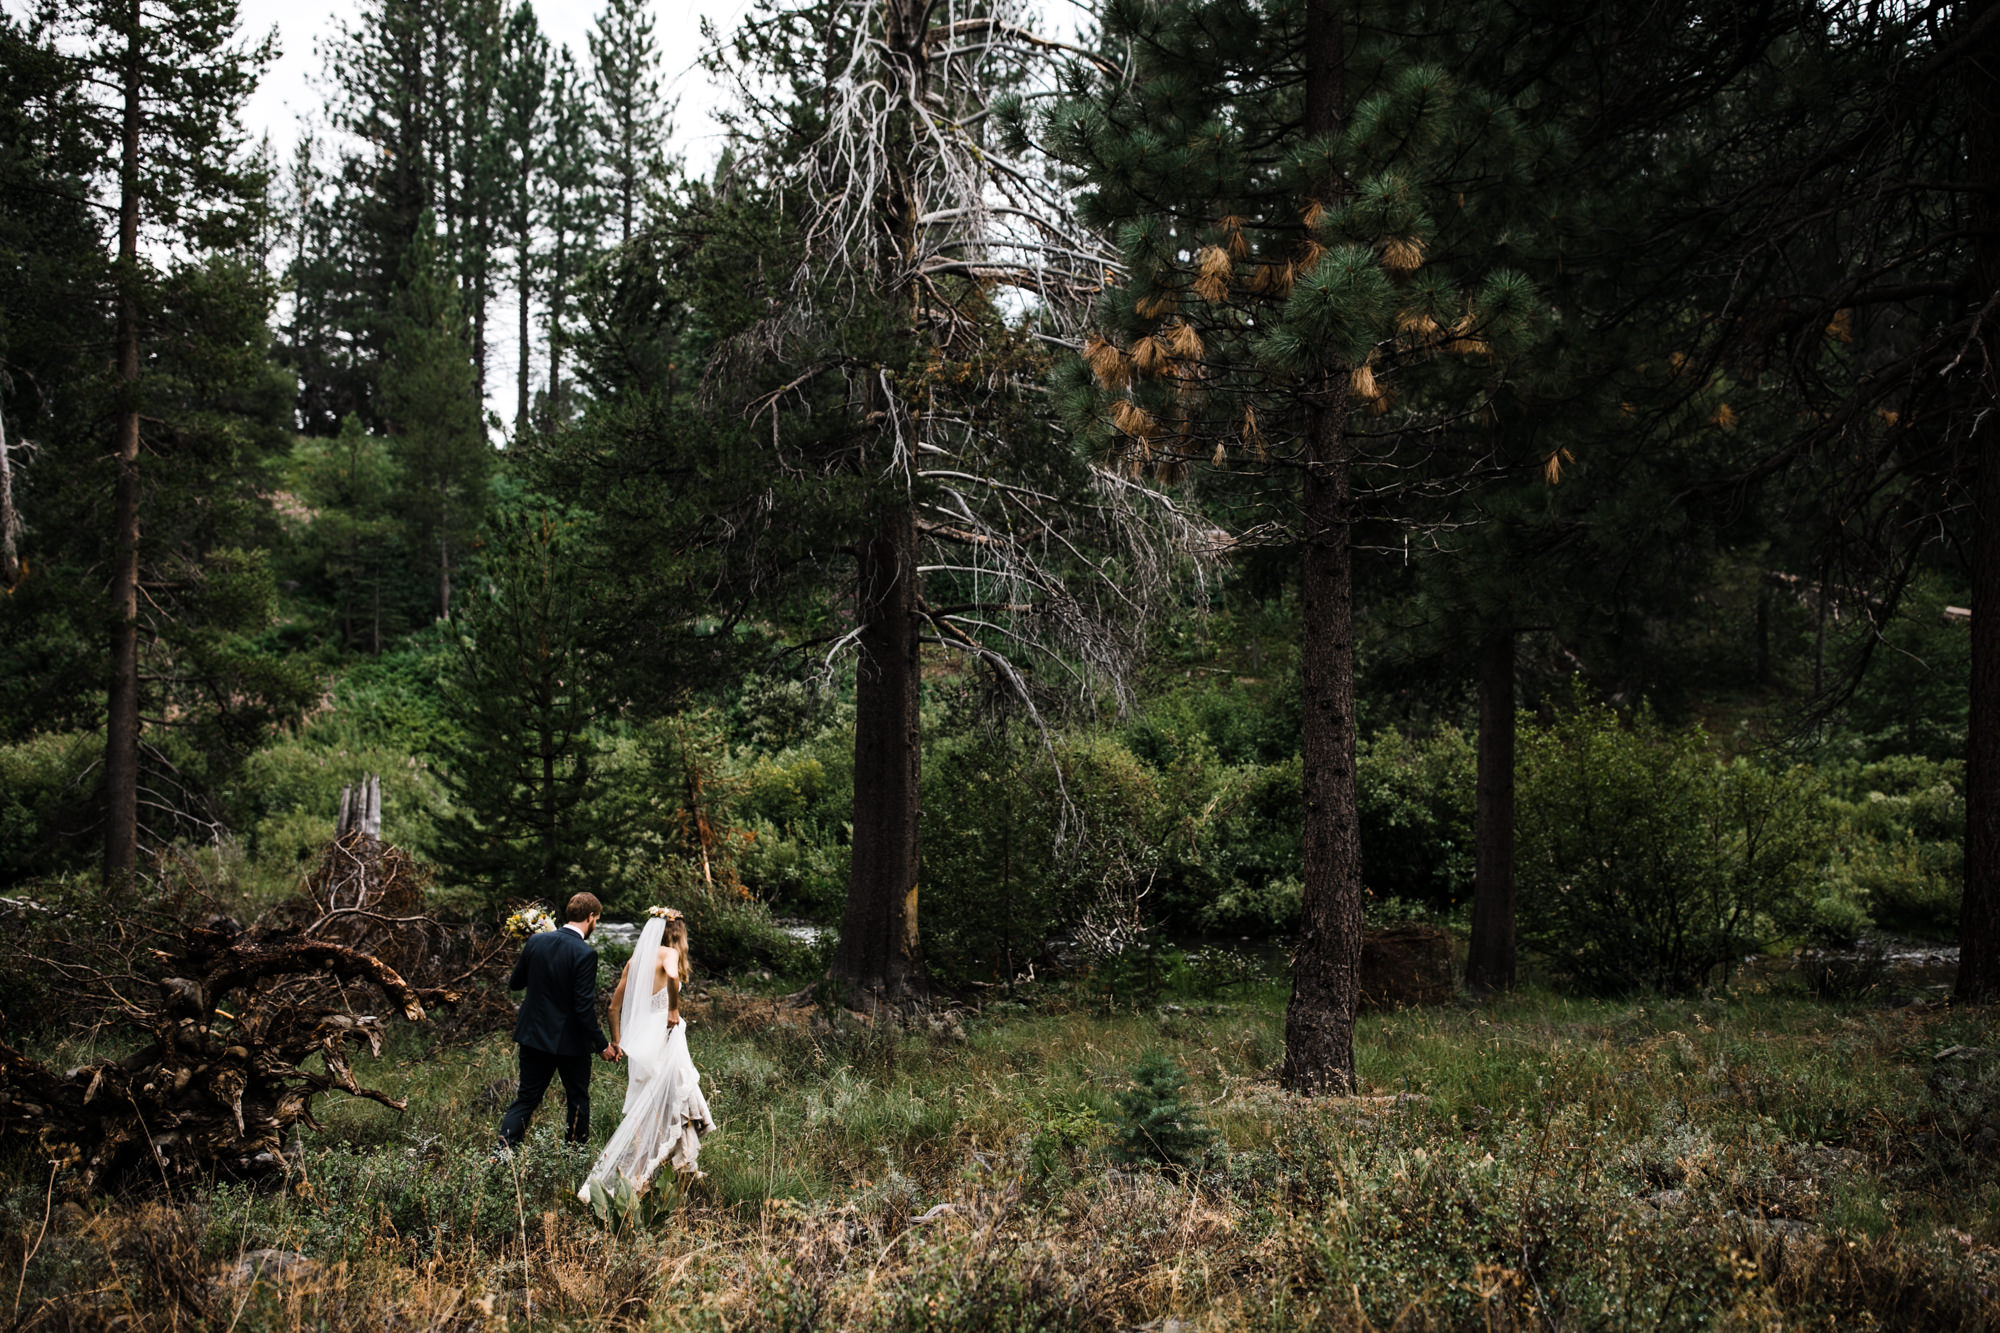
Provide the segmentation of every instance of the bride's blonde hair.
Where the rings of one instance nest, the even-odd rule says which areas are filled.
[[[676,916],[667,920],[664,931],[662,944],[675,950],[677,979],[684,986],[691,980],[691,960],[689,954],[689,938],[686,924],[683,918]]]

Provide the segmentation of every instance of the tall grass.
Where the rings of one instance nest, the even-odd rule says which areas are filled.
[[[20,1328],[307,1328],[958,1329],[1271,1328],[1388,1329],[1816,1327],[1989,1328],[2000,1324],[2000,1164],[1991,1148],[1997,1100],[1976,1086],[1945,1096],[1928,1077],[1936,1051],[1985,1041],[1990,1014],[1830,1007],[1793,995],[1601,1004],[1530,995],[1489,1007],[1416,1010],[1365,1018],[1359,1035],[1365,1096],[1321,1103],[1289,1097],[1271,1079],[1281,1049],[1282,993],[1270,989],[1232,1002],[1106,1014],[1087,1008],[1000,1006],[934,1036],[721,998],[694,1023],[690,1039],[722,1128],[703,1147],[708,1179],[658,1200],[645,1218],[603,1227],[572,1196],[586,1161],[559,1145],[553,1099],[511,1165],[487,1160],[514,1058],[504,1036],[449,1050],[406,1032],[374,1081],[411,1101],[401,1116],[368,1102],[330,1105],[284,1185],[71,1200],[33,1151],[18,1145],[0,1163],[0,1274],[20,1279]],[[1172,1175],[1112,1165],[1107,1145],[1127,1070],[1156,1050],[1178,1062],[1218,1139],[1195,1169]],[[623,1077],[599,1065],[593,1121],[600,1140],[615,1119]]]

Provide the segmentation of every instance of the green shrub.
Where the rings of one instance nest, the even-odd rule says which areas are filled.
[[[449,802],[431,765],[408,752],[388,745],[326,746],[296,738],[279,741],[252,755],[226,795],[234,826],[241,831],[249,889],[266,898],[288,894],[314,866],[334,831],[341,789],[373,773],[382,779],[383,838],[419,859],[434,860],[437,854],[437,819]],[[431,894],[432,908],[455,914],[470,912],[476,904],[446,887]]]
[[[715,978],[762,967],[792,979],[807,980],[820,972],[819,952],[776,924],[766,904],[728,889],[711,888],[702,881],[699,868],[682,861],[656,863],[633,891],[634,915],[653,905],[678,907],[687,917],[691,954],[698,972]]]
[[[852,730],[831,728],[774,755],[736,762],[729,808],[732,821],[753,835],[737,856],[738,874],[761,900],[818,919],[837,917],[844,901],[849,873],[849,826],[852,798]]]
[[[1965,802],[1962,759],[1931,760],[1916,756],[1898,756],[1868,764],[1852,763],[1830,767],[1828,808],[1838,845],[1825,897],[1829,909],[1851,920],[1856,913],[1886,929],[1947,939],[1955,937],[1962,891]]]
[[[1364,882],[1378,899],[1401,899],[1442,913],[1469,899],[1474,867],[1473,819],[1477,755],[1471,737],[1448,726],[1426,738],[1413,740],[1392,729],[1380,732],[1357,746],[1357,801]]]
[[[94,733],[51,733],[38,734],[14,744],[0,745],[0,882],[12,883],[84,864],[98,849],[89,835],[96,825],[97,769],[103,750],[102,737]]]
[[[1644,709],[1627,727],[1611,709],[1579,702],[1548,728],[1529,728],[1522,736],[1517,817],[1521,939],[1547,956],[1567,982],[1590,993],[1615,993],[1646,985],[1670,992],[1691,991],[1763,943],[1800,929],[1826,844],[1819,786],[1806,770],[1770,771],[1746,760],[1718,761],[1700,731],[1668,732]]]
[[[1158,862],[1163,807],[1154,774],[1113,736],[1087,734],[1055,737],[1053,766],[1039,732],[1021,723],[990,729],[981,726],[936,740],[926,758],[922,789],[925,814],[925,949],[933,972],[947,981],[1008,979],[1044,953],[1048,941],[1075,928],[1087,912],[1104,902],[1139,903]]]

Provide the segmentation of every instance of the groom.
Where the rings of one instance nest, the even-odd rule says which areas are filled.
[[[529,937],[509,979],[509,990],[526,989],[515,1031],[519,1052],[520,1077],[518,1094],[504,1116],[496,1158],[508,1157],[526,1134],[529,1120],[544,1097],[552,1077],[560,1076],[565,1096],[566,1141],[577,1145],[588,1142],[590,1058],[593,1051],[609,1062],[618,1059],[619,1049],[604,1038],[596,1014],[597,954],[587,941],[602,914],[599,899],[584,891],[568,900],[565,926]]]

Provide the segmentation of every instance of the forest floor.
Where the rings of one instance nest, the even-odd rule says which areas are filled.
[[[1311,1102],[1280,1091],[1282,991],[1111,1010],[1083,993],[995,1004],[911,1031],[722,992],[692,1012],[691,1045],[721,1127],[703,1146],[706,1179],[607,1225],[573,1198],[586,1161],[556,1143],[561,1094],[553,1092],[512,1164],[488,1160],[514,1061],[505,1033],[454,1044],[410,1028],[370,1072],[409,1109],[327,1101],[286,1182],[74,1200],[28,1146],[0,1157],[0,1306],[19,1329],[1149,1329],[1986,1328],[2000,1327],[2000,1103],[1993,1011],[1823,1003],[1781,988],[1684,1001],[1587,1002],[1530,993],[1495,1005],[1414,1009],[1365,1017],[1357,1037],[1365,1096]],[[1115,1163],[1109,1151],[1133,1065],[1160,1050],[1188,1072],[1186,1098],[1217,1136],[1202,1162],[1183,1170]],[[596,1066],[595,1141],[616,1121],[624,1074]]]

